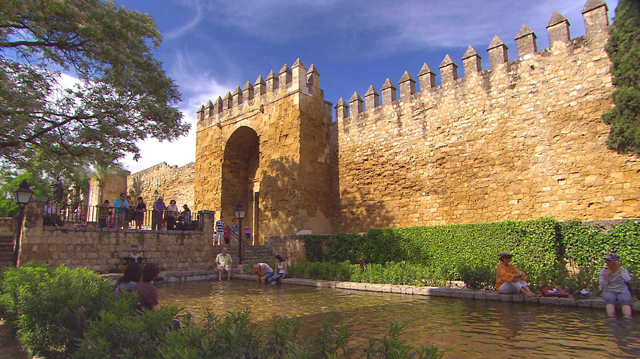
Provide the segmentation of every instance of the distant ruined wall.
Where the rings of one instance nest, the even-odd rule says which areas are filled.
[[[159,195],[163,196],[167,205],[171,199],[175,199],[180,208],[186,203],[193,211],[194,199],[194,185],[195,163],[193,162],[181,167],[169,165],[165,162],[130,175],[127,178],[127,194],[131,195],[134,199],[141,195],[151,210],[151,204],[155,201],[154,194],[157,191]]]
[[[525,24],[516,37],[519,58],[509,62],[505,44],[496,36],[488,47],[491,68],[482,71],[478,53],[470,46],[462,59],[466,76],[458,79],[456,63],[447,55],[440,65],[442,84],[435,87],[435,73],[425,64],[419,74],[420,92],[415,94],[415,81],[406,71],[400,82],[400,99],[394,85],[387,79],[382,89],[382,106],[377,92],[372,86],[362,99],[356,91],[348,104],[341,98],[336,107],[337,121],[332,124],[331,157],[333,191],[337,196],[333,214],[333,229],[338,232],[366,231],[370,227],[406,226],[520,220],[549,216],[562,220],[574,218],[586,220],[637,217],[639,212],[640,176],[640,159],[635,156],[620,155],[606,148],[609,127],[600,117],[611,108],[613,87],[609,69],[611,64],[604,49],[608,36],[607,4],[599,0],[589,0],[583,11],[588,34],[571,40],[568,21],[556,11],[547,27],[552,47],[537,52],[536,36]]]
[[[109,200],[112,206],[115,199],[119,198],[120,193],[127,193],[127,175],[129,175],[129,171],[123,171],[119,174],[115,175],[109,175],[102,184],[96,178],[92,178],[89,182],[88,206],[93,207],[105,201],[103,200]]]

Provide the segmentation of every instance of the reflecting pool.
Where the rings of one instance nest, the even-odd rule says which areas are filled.
[[[161,305],[172,305],[183,307],[200,319],[205,309],[212,309],[216,314],[249,308],[255,321],[266,321],[274,315],[303,317],[302,336],[315,335],[320,328],[325,317],[329,314],[332,324],[342,322],[356,332],[349,344],[360,356],[369,336],[380,338],[386,333],[389,321],[404,324],[406,329],[401,337],[416,345],[420,343],[435,345],[446,352],[445,358],[484,358],[491,357],[516,358],[640,358],[640,312],[631,320],[609,320],[603,310],[549,306],[530,304],[405,295],[388,293],[368,292],[289,285],[273,286],[260,286],[254,282],[234,280],[218,282],[193,282],[177,284],[163,284],[158,286]]]

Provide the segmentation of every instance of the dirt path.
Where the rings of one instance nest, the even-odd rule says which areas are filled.
[[[0,359],[28,359],[28,356],[22,352],[17,340],[16,339],[2,319],[0,319]]]

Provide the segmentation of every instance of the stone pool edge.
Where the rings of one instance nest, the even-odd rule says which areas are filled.
[[[561,298],[551,297],[526,298],[519,294],[500,294],[495,291],[483,290],[475,290],[460,288],[428,287],[405,285],[379,284],[333,281],[293,278],[284,278],[281,283],[292,285],[341,289],[413,295],[467,299],[539,304],[600,309],[605,309],[605,302],[601,297],[590,299]],[[204,271],[182,271],[162,272],[161,275],[166,283],[197,281],[217,281],[217,270]],[[232,279],[256,281],[255,275],[232,273]],[[103,276],[112,280],[119,278],[123,274],[108,274]],[[636,312],[640,311],[640,300],[634,302],[632,307]]]
[[[353,290],[426,296],[481,300],[489,300],[507,302],[530,303],[534,304],[563,306],[601,309],[605,309],[605,303],[602,298],[584,299],[549,297],[526,298],[521,294],[500,294],[495,291],[483,290],[475,290],[458,288],[428,287],[405,285],[379,284],[302,279],[298,278],[286,278],[282,280],[283,284]],[[256,281],[255,275],[241,275],[239,274],[232,277],[236,279]],[[640,301],[635,301],[633,305],[633,311],[640,311]]]

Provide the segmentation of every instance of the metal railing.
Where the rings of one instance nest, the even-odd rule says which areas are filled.
[[[136,211],[132,209],[117,211],[115,207],[92,206],[67,206],[59,204],[54,204],[50,207],[45,206],[43,209],[43,222],[44,226],[66,227],[111,228],[154,230],[197,230],[200,219],[199,213],[195,213],[191,212],[191,219],[181,213],[175,215],[171,212],[165,210],[161,215],[154,219],[154,210]]]

